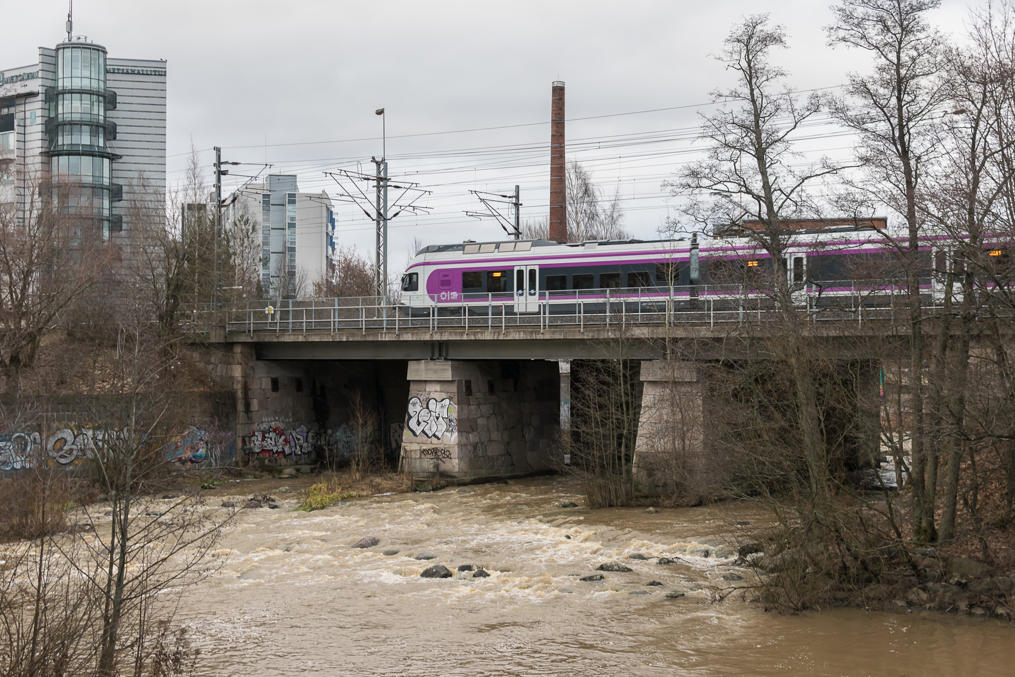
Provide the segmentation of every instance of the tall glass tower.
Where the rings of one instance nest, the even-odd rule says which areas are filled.
[[[118,232],[121,228],[121,218],[113,219],[110,203],[121,196],[122,188],[112,183],[111,161],[121,157],[107,148],[107,142],[116,139],[116,123],[107,120],[107,112],[116,108],[116,93],[106,88],[106,50],[102,46],[86,42],[63,42],[55,48],[56,72],[56,87],[47,91],[48,118],[46,122],[47,154],[49,155],[54,205],[58,211],[75,216],[81,230],[93,225],[104,241],[109,239],[111,231]],[[89,235],[78,230],[81,236]]]

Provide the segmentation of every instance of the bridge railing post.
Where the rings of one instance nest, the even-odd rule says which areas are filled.
[[[506,330],[506,303],[501,305],[501,311],[502,327],[501,326],[502,335]]]
[[[577,299],[576,304],[577,310],[580,320],[580,332],[583,333],[584,329],[584,302]]]

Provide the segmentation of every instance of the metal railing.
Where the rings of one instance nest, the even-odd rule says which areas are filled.
[[[747,289],[742,285],[697,285],[662,289],[657,287],[541,291],[537,294],[488,293],[478,294],[458,294],[454,300],[434,306],[416,307],[381,297],[357,297],[268,301],[248,301],[243,307],[224,311],[226,333],[314,333],[375,332],[396,334],[410,330],[479,332],[572,327],[581,332],[587,327],[625,327],[629,325],[739,325],[785,319],[786,303],[780,303],[775,294],[761,289]],[[812,322],[839,321],[865,322],[891,320],[905,311],[905,295],[902,286],[876,282],[847,281],[821,285],[800,285],[791,291],[793,311]],[[939,306],[928,289],[923,305],[930,308]]]

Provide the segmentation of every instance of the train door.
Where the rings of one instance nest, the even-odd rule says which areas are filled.
[[[538,266],[534,265],[516,266],[514,270],[515,280],[515,309],[517,313],[533,313],[539,310]]]
[[[802,254],[789,254],[787,257],[787,274],[790,291],[795,304],[806,303],[806,267],[807,265],[806,256]]]

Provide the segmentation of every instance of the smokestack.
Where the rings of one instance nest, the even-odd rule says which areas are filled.
[[[567,242],[566,197],[565,124],[565,83],[561,81],[553,81],[552,86],[550,157],[549,239],[558,242]]]

